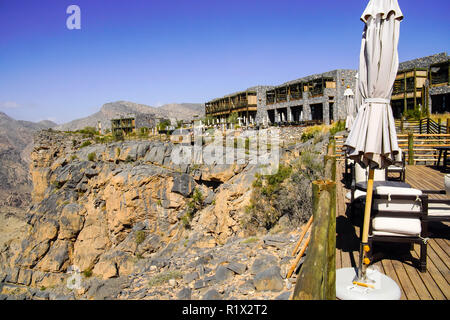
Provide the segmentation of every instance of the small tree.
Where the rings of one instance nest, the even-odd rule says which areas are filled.
[[[230,123],[234,124],[238,123],[238,119],[239,117],[237,113],[235,112],[234,112],[228,117],[227,122]]]

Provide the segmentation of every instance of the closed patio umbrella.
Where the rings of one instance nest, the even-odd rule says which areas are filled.
[[[355,113],[355,104],[353,91],[348,86],[344,93],[344,102],[345,106],[346,116],[345,129],[350,130],[354,121]]]
[[[382,169],[392,164],[400,156],[394,120],[390,104],[391,95],[398,68],[398,45],[400,29],[400,23],[403,17],[397,0],[371,0],[360,19],[365,23],[360,54],[359,75],[358,81],[360,98],[362,103],[345,144],[347,148],[348,156],[363,167],[369,167],[369,174],[367,186],[366,202],[361,242],[360,259],[356,282],[363,283],[367,280],[366,275],[366,269],[369,262],[366,254],[370,249],[368,245],[368,237],[373,188],[374,169]],[[394,296],[399,299],[398,290]]]

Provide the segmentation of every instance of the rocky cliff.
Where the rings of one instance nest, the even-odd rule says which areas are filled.
[[[114,294],[105,294],[105,298],[135,298],[133,281],[148,281],[149,277],[159,272],[176,272],[169,279],[188,276],[187,282],[201,279],[203,283],[192,283],[188,289],[203,289],[202,294],[206,293],[208,273],[227,278],[231,275],[241,275],[239,284],[244,285],[252,274],[243,275],[249,266],[241,261],[261,259],[257,248],[272,248],[263,254],[272,253],[276,258],[269,267],[276,267],[281,281],[279,263],[287,253],[283,246],[290,246],[295,241],[290,234],[245,243],[247,235],[242,225],[242,219],[250,202],[252,185],[258,167],[249,163],[228,165],[179,165],[172,162],[172,144],[155,141],[130,141],[82,146],[87,139],[77,134],[42,130],[36,136],[31,158],[30,169],[34,188],[32,193],[33,203],[27,214],[26,223],[17,226],[21,231],[20,236],[10,237],[0,244],[0,282],[33,288],[64,287],[68,277],[75,270],[84,274],[85,285],[70,293],[72,297],[99,298],[99,287],[112,285],[115,289]],[[298,151],[294,145],[286,154],[298,157]],[[231,259],[231,252],[243,254],[242,260]],[[165,293],[150,295],[154,298],[169,298]],[[285,286],[281,282],[281,288],[274,291],[279,293]],[[289,226],[287,230],[295,230],[298,226]],[[215,270],[207,263],[215,263]],[[33,289],[34,295],[43,293]],[[290,259],[284,259],[284,268]],[[201,264],[201,277],[197,269]],[[286,219],[279,220],[287,226]],[[146,293],[151,292],[145,285]],[[324,149],[322,144],[316,149]],[[207,259],[201,263],[197,259]],[[280,287],[280,281],[274,287]]]

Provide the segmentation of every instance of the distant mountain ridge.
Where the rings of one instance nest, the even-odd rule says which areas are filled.
[[[196,115],[204,116],[204,104],[188,103],[177,103],[167,104],[160,107],[152,107],[147,105],[124,101],[118,101],[104,104],[99,111],[89,116],[71,121],[56,127],[53,129],[64,131],[73,131],[82,129],[87,126],[96,127],[98,122],[100,121],[104,129],[111,127],[110,120],[120,115],[135,114],[137,115],[141,114],[152,115],[156,118],[162,118],[176,120],[191,120]]]
[[[31,189],[31,181],[28,168],[30,161],[30,156],[33,145],[33,141],[34,133],[43,129],[54,128],[57,124],[48,120],[41,121],[37,123],[14,119],[0,111],[0,205],[5,204],[15,206],[26,206]]]

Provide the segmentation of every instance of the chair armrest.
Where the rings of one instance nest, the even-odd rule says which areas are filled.
[[[428,199],[428,203],[432,203],[445,204],[449,204],[450,206],[450,199]]]
[[[427,194],[446,194],[446,191],[444,190],[422,190],[421,189],[422,193]]]
[[[378,210],[374,209],[372,217],[376,217],[378,214],[382,214],[383,216],[387,216],[394,218],[411,218],[415,217],[418,218],[422,218],[423,216],[427,216],[427,211],[419,211],[415,212],[405,211],[396,211]]]

